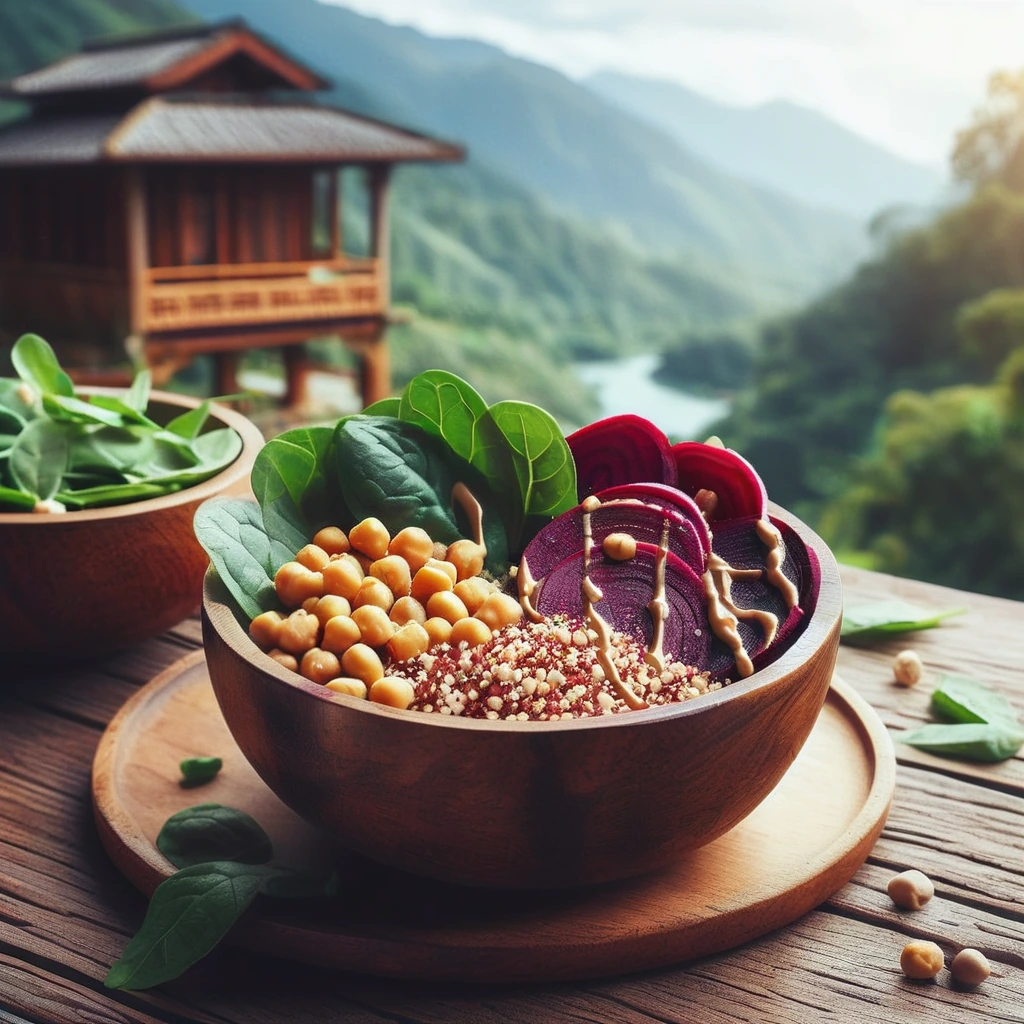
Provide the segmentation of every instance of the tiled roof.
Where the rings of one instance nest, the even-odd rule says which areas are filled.
[[[0,132],[0,166],[87,163],[103,161],[124,163],[198,161],[223,162],[295,161],[358,162],[444,161],[461,160],[465,154],[460,147],[333,108],[294,104],[283,105],[240,103],[208,99],[182,101],[153,98],[138,105],[125,116],[95,116],[24,121]]]

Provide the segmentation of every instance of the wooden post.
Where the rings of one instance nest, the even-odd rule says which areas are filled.
[[[390,247],[389,194],[390,164],[374,165],[370,173],[371,194],[370,199],[370,228],[371,254],[377,260],[377,274],[383,311],[386,313],[390,300],[390,278],[389,269]]]
[[[305,344],[301,342],[284,345],[282,349],[282,356],[285,368],[286,380],[285,406],[289,408],[300,408],[305,404],[307,397],[307,385],[310,366],[306,357]]]
[[[363,406],[365,407],[387,397],[391,394],[389,351],[387,343],[385,328],[383,322],[378,336],[361,348],[361,389]]]
[[[331,167],[327,204],[330,221],[330,261],[336,260],[340,254],[341,240],[339,170]]]
[[[144,341],[144,326],[147,297],[148,239],[145,194],[141,168],[131,167],[125,171],[125,206],[127,269],[129,296],[129,319],[130,333],[136,345]]]

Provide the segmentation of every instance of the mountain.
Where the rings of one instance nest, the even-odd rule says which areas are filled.
[[[813,110],[785,101],[774,101],[747,108],[721,104],[679,84],[606,71],[588,77],[584,84],[599,96],[666,132],[696,155],[730,173],[812,203],[864,219],[887,207],[900,204],[925,205],[935,202],[945,182],[937,169],[905,160]]]
[[[467,143],[472,160],[522,185],[562,210],[607,226],[628,243],[651,253],[682,255],[728,276],[738,265],[796,299],[840,275],[862,253],[860,227],[853,219],[809,205],[729,176],[699,160],[663,132],[622,111],[556,71],[506,54],[483,42],[435,38],[313,0],[186,0],[189,10],[213,20],[238,15],[341,84],[338,99],[350,99],[349,82],[373,98],[373,109],[405,124]]]

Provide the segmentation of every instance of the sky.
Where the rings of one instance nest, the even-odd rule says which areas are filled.
[[[989,75],[995,70],[1024,68],[1024,0],[547,0],[328,0],[396,24],[411,25],[431,35],[469,37],[488,41],[511,53],[553,66],[576,79],[604,68],[679,82],[722,102],[745,106],[782,98],[811,107],[906,158],[945,168],[956,130],[969,122],[972,112],[983,100]]]

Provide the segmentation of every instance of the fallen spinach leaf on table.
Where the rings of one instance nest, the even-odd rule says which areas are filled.
[[[166,821],[157,838],[157,847],[171,863],[180,868],[203,862],[229,860],[250,864],[265,863],[273,857],[271,840],[263,828],[245,811],[215,803],[206,803],[187,808],[174,814]]]
[[[1005,696],[967,677],[944,675],[931,698],[931,708],[937,716],[946,719],[947,723],[926,725],[914,730],[895,734],[895,739],[899,742],[943,756],[972,761],[994,763],[1014,757],[1024,744],[1024,729]]]
[[[180,762],[180,768],[182,775],[179,785],[186,788],[202,785],[213,780],[220,771],[223,766],[222,758],[209,756],[200,756],[185,759]]]
[[[960,608],[933,612],[902,600],[894,599],[853,605],[844,607],[841,631],[841,639],[848,642],[868,642],[886,638],[893,635],[936,627],[945,619],[963,613],[966,609]]]

